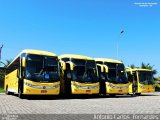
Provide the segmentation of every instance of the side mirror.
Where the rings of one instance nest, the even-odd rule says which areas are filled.
[[[22,67],[26,67],[26,58],[24,57],[22,57]]]
[[[62,70],[66,70],[66,63],[64,61],[60,61],[60,62],[62,69]]]
[[[99,67],[100,67],[100,71],[103,73],[104,72],[104,68],[103,65],[99,64],[96,65]]]
[[[74,65],[71,61],[70,63],[70,70],[73,71],[74,67]]]
[[[67,62],[66,62],[69,66],[70,70],[73,71],[74,67],[74,63],[73,63],[69,61]],[[67,67],[67,65],[65,66]],[[65,68],[67,69],[69,68]]]
[[[20,78],[20,71],[21,70],[17,69],[17,78]]]
[[[103,64],[105,71],[105,73],[108,73],[108,66],[104,65]]]

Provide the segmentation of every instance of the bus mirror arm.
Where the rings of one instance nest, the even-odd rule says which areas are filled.
[[[104,72],[104,68],[103,65],[99,64],[97,64],[97,67],[99,67],[101,72],[103,73]]]
[[[70,63],[70,70],[73,71],[74,69],[74,65],[71,61]]]
[[[74,69],[74,63],[70,62],[66,62],[66,69],[70,69],[72,72]]]
[[[26,58],[24,57],[22,57],[22,67],[26,67]]]
[[[17,72],[17,78],[20,78],[20,69],[18,67]]]
[[[61,68],[62,70],[66,70],[66,63],[64,61],[60,61]]]
[[[108,66],[104,65],[103,64],[105,71],[105,73],[108,73]]]

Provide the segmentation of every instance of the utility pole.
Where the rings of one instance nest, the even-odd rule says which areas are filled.
[[[1,56],[3,45],[2,43],[2,46],[0,48],[0,59],[1,61]]]
[[[119,58],[119,40],[117,38],[117,61]],[[121,30],[120,35],[120,39],[121,37],[121,36],[124,32],[124,30]]]

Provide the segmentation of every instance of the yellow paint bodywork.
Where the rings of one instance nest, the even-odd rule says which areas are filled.
[[[71,90],[72,94],[98,94],[99,92],[99,82],[95,83],[89,83],[91,84],[85,83],[81,83],[73,81],[71,81]]]
[[[128,94],[131,88],[130,87],[130,83],[129,82],[126,84],[116,84],[108,82],[105,82],[106,86],[106,94]],[[96,62],[100,61],[103,62],[112,63],[119,64],[123,64],[123,62],[119,60],[104,58],[94,58]],[[109,73],[109,70],[108,71]]]
[[[129,90],[130,83],[124,84],[115,84],[107,82],[106,83],[106,94],[128,94]]]
[[[152,85],[148,85],[142,84],[139,82],[139,78],[138,71],[142,71],[151,72],[152,70],[140,68],[132,68],[134,69],[130,68],[127,68],[127,72],[131,72],[129,73],[133,74],[131,73],[136,72],[136,74],[138,81],[137,79],[138,83],[138,91],[137,89],[136,93],[144,93],[155,92],[155,86],[151,84]],[[132,83],[130,83],[130,86],[129,93],[133,93],[132,88]]]
[[[99,86],[99,82],[93,83],[82,83],[71,80],[71,86],[67,86],[67,87],[71,87],[71,94],[99,94],[99,88],[100,90]],[[65,54],[57,57],[60,59],[65,58],[70,58],[84,60],[94,60],[93,58],[86,56],[81,55],[69,54]],[[64,89],[65,83],[64,71],[62,71],[61,74],[61,90],[64,94],[65,92],[65,87]],[[71,66],[75,66],[71,64],[74,64],[70,61],[68,62],[66,63],[69,63]],[[75,68],[72,67],[71,71],[72,70]]]
[[[31,87],[24,84],[23,89],[23,94],[32,95],[59,95],[60,91],[60,81],[52,83],[45,83],[35,82],[28,80],[24,79],[24,83],[31,84],[35,86],[42,86],[49,87],[57,85],[59,86],[57,88],[47,89],[42,89],[44,88],[40,89]],[[5,76],[5,84],[4,88],[5,90],[7,85],[8,86],[8,90],[9,92],[18,93],[18,81],[17,74],[17,70],[15,70],[9,74]],[[42,90],[46,90],[47,92],[45,93],[41,93]]]
[[[138,87],[138,93],[144,93],[155,92],[155,88],[154,85],[148,85],[140,84],[139,82]]]
[[[35,82],[28,80],[24,79],[24,83],[25,83],[30,84],[33,86],[37,86],[42,87],[42,88],[36,88],[29,86],[25,84],[24,84],[23,93],[23,94],[34,95],[59,95],[60,92],[60,81],[52,83],[45,83]],[[59,86],[59,87],[55,88],[51,88],[47,89],[47,87],[51,87],[56,85]],[[46,93],[42,93],[41,91],[43,91],[46,90]],[[44,90],[43,88],[44,86],[45,88]]]
[[[128,93],[132,94],[133,92],[132,87],[132,83],[130,81],[129,86],[129,92]]]
[[[124,63],[122,61],[113,59],[103,58],[94,58],[96,62],[97,61],[101,61],[111,63]]]
[[[64,58],[71,58],[78,59],[91,60],[95,60],[93,58],[86,56],[81,55],[69,54],[66,54],[58,56],[59,59]]]
[[[4,90],[5,89],[6,91],[6,86],[8,86],[8,91],[16,93],[18,93],[18,82],[17,73],[17,69],[13,71],[9,74],[5,76]]]

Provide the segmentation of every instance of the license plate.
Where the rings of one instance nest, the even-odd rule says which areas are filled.
[[[47,93],[47,90],[41,90],[41,93]]]
[[[119,92],[122,92],[122,90],[119,90]]]
[[[91,92],[91,90],[86,90],[86,92]]]

